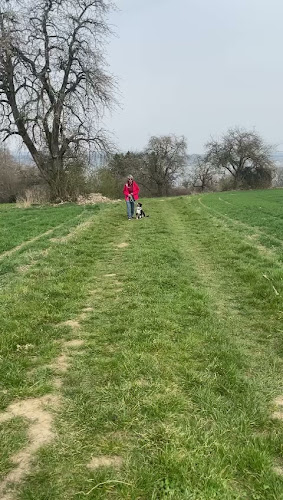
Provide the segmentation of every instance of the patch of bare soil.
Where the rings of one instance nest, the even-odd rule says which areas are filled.
[[[265,256],[270,257],[274,257],[274,252],[270,249],[262,245],[258,244],[257,243],[256,247],[259,252]]]
[[[90,296],[97,295],[103,292],[103,289],[101,288],[95,288],[97,289],[89,290],[89,292],[88,292]]]
[[[125,242],[118,244],[117,247],[118,249],[122,249],[128,247],[129,245],[129,243]]]
[[[150,382],[147,380],[143,378],[139,378],[141,379],[137,379],[134,383],[134,385],[138,386],[139,387],[146,387],[150,385]]]
[[[59,377],[55,377],[53,380],[53,385],[55,388],[56,389],[61,389],[61,388],[63,384],[63,382],[61,378]]]
[[[260,235],[259,233],[253,233],[255,234],[248,235],[247,238],[248,239],[252,240],[256,240],[259,239]]]
[[[26,265],[22,266],[19,266],[17,269],[18,272],[20,273],[24,273],[28,272],[28,270],[33,266],[31,265]]]
[[[50,367],[58,372],[63,373],[67,372],[67,371],[69,367],[69,362],[70,360],[68,356],[67,357],[64,353],[60,355]]]
[[[272,418],[275,419],[279,420],[283,420],[283,396],[279,396],[274,400],[274,404],[277,408],[277,410],[273,413]]]
[[[97,469],[101,467],[111,467],[120,468],[122,465],[123,461],[121,457],[117,456],[101,456],[97,457],[93,457],[90,462],[87,466],[89,469],[93,470]]]
[[[71,347],[79,347],[85,344],[85,341],[81,339],[72,339],[74,340],[66,341],[64,344],[64,345],[66,348]]]
[[[274,466],[274,468],[273,469],[276,474],[280,476],[283,476],[283,467],[281,466]]]
[[[82,196],[80,195],[77,199],[77,203],[80,205],[85,205],[103,203],[116,203],[122,201],[119,199],[115,200],[111,200],[111,199],[104,196],[100,193],[92,193],[87,196]]]
[[[275,399],[274,404],[277,406],[282,406],[283,408],[283,396],[279,396]]]
[[[105,346],[104,347],[105,352],[107,352],[111,354],[114,353],[116,353],[118,349],[118,346],[114,344],[110,344]]]
[[[274,419],[279,420],[283,420],[283,412],[279,411],[275,411],[272,416],[273,418]]]
[[[80,324],[79,321],[75,320],[68,320],[60,324],[63,326],[68,326],[72,328],[73,329],[78,329],[80,328]]]
[[[17,352],[27,352],[31,350],[35,347],[33,344],[26,344],[22,345],[18,344],[17,347]]]
[[[0,483],[0,500],[14,500],[15,496],[15,488],[30,472],[32,465],[34,456],[41,447],[51,442],[54,437],[54,433],[52,429],[53,417],[52,413],[45,407],[50,406],[55,409],[59,406],[60,400],[58,396],[48,395],[41,398],[31,398],[11,404],[4,413],[0,414],[0,423],[8,421],[16,417],[21,417],[30,421],[28,432],[29,443],[25,448],[11,457],[11,461],[15,466]],[[70,358],[63,352],[54,362],[50,367],[60,373],[64,373],[68,370],[70,362]],[[82,339],[72,339],[63,343],[63,348],[74,348],[81,347],[86,342]],[[110,457],[107,462],[107,457],[102,457],[106,459],[96,466],[118,466],[119,461],[119,457]],[[54,388],[60,390],[62,386],[62,379],[58,376],[53,378],[53,384]],[[70,320],[64,323],[64,324],[76,329],[80,327],[79,321]],[[17,346],[17,352],[25,352],[34,346],[29,344]]]
[[[23,480],[30,472],[34,456],[41,447],[50,443],[55,437],[52,427],[53,421],[53,414],[45,407],[50,406],[55,409],[59,407],[60,401],[58,397],[49,395],[41,398],[28,399],[11,404],[4,413],[0,414],[0,422],[5,422],[17,417],[21,417],[30,421],[28,432],[29,444],[19,452],[12,456],[11,460],[15,466],[0,483],[0,496],[1,500],[10,500],[14,499],[13,488]]]
[[[85,320],[87,317],[87,313],[83,312],[82,312],[79,317],[78,319],[81,321]]]

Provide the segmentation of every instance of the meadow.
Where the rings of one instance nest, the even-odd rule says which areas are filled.
[[[54,207],[19,208],[6,205],[0,207],[0,440],[0,500],[150,499],[227,500],[283,499],[283,302],[283,190],[217,193],[185,197],[142,200],[150,218],[127,221],[124,203],[89,206],[65,205]]]

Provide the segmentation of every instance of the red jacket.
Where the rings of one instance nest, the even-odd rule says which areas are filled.
[[[133,181],[133,190],[132,195],[135,201],[139,199],[139,187],[135,181]],[[128,201],[130,193],[129,191],[128,184],[129,183],[126,183],[123,190],[123,194],[125,195],[125,200]]]

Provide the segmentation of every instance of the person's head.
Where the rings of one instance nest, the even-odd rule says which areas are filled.
[[[128,184],[132,184],[133,182],[133,176],[132,175],[128,175],[128,176],[127,180]]]

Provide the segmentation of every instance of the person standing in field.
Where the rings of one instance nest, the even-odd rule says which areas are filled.
[[[133,180],[133,176],[129,175],[123,191],[125,197],[127,209],[128,220],[130,220],[134,217],[135,213],[135,201],[138,200],[139,196],[139,187],[137,183]]]

